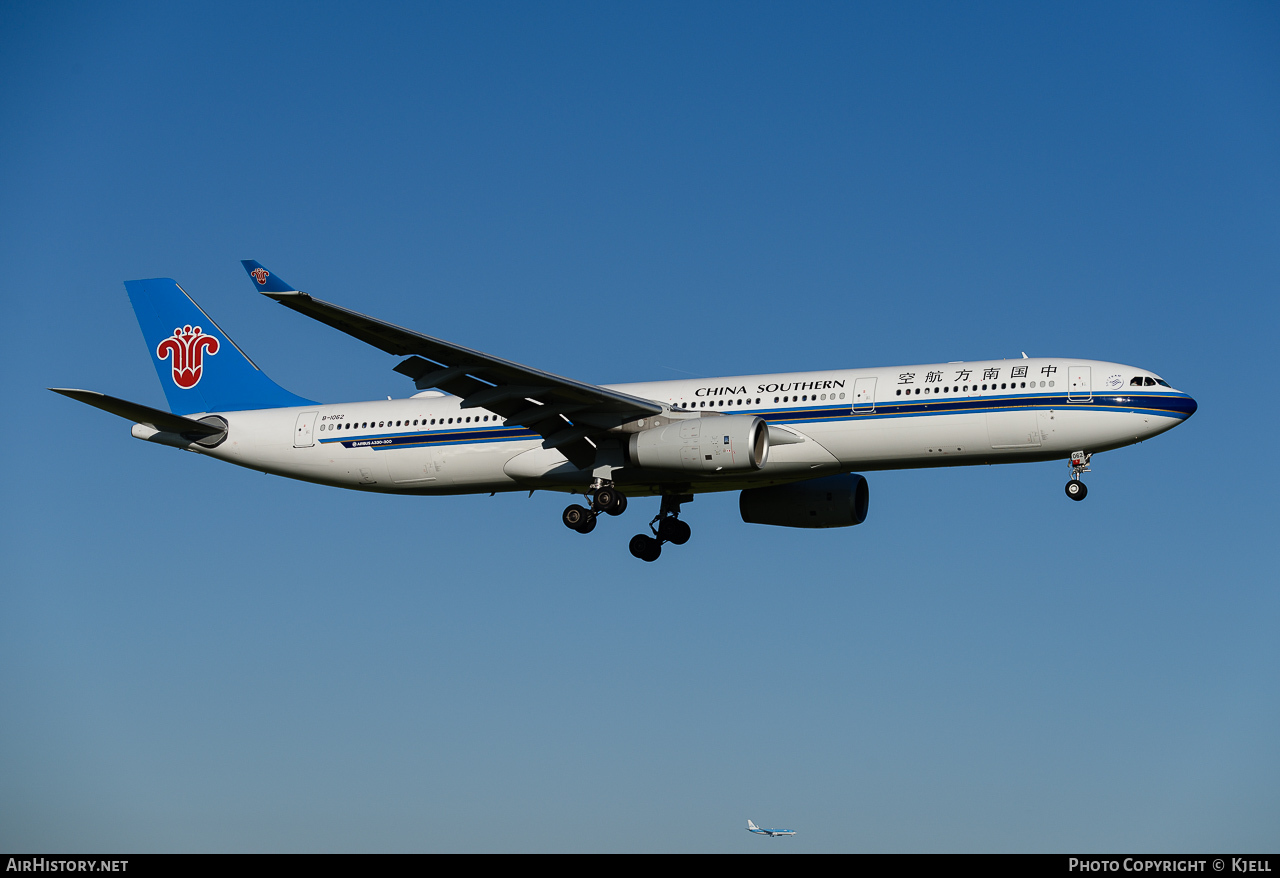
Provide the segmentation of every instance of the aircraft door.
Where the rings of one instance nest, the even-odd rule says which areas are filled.
[[[317,410],[302,413],[298,416],[295,427],[294,440],[294,448],[310,447],[314,445],[314,429],[318,414]]]
[[[853,396],[853,413],[873,413],[875,409],[875,393],[876,377],[856,378]]]
[[[1073,402],[1090,402],[1092,397],[1091,386],[1091,367],[1085,366],[1069,366],[1068,371],[1068,401]]]

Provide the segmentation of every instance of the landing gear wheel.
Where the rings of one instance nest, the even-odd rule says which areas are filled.
[[[561,518],[567,527],[581,533],[589,533],[595,526],[595,515],[589,510],[577,504],[573,504],[565,508]]]
[[[1074,500],[1079,501],[1084,499],[1087,494],[1087,487],[1082,481],[1074,479],[1067,483],[1065,489],[1067,496]]]
[[[632,538],[629,544],[629,550],[634,557],[647,562],[655,561],[660,556],[661,548],[659,541],[645,534],[638,534]]]
[[[602,511],[609,512],[617,504],[617,500],[619,493],[612,488],[606,486],[596,490],[593,498],[595,507]]]
[[[663,541],[670,542],[676,545],[684,545],[691,537],[691,528],[687,523],[672,517],[666,517],[658,525],[658,538]]]
[[[627,499],[625,495],[619,492],[615,492],[616,496],[616,501],[613,506],[604,510],[607,513],[612,516],[620,515],[627,509]]]

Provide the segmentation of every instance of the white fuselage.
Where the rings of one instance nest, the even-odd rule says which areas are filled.
[[[712,413],[754,415],[769,423],[772,442],[765,465],[753,473],[689,475],[639,469],[618,455],[613,475],[633,495],[659,493],[675,482],[688,492],[740,489],[854,471],[1066,459],[1075,451],[1094,453],[1138,442],[1174,427],[1196,410],[1194,401],[1142,369],[1095,360],[1022,359],[653,382],[611,386],[616,390],[664,404],[675,419]],[[458,397],[430,393],[404,399],[218,413],[228,424],[226,439],[212,449],[190,443],[190,450],[264,472],[350,489],[393,493],[450,494],[538,489],[582,491],[593,473],[573,468],[556,449],[544,448],[542,437],[481,408],[463,409]],[[620,427],[620,438],[653,425],[652,419]]]

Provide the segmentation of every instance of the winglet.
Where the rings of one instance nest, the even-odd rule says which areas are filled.
[[[297,289],[286,282],[278,276],[273,274],[255,260],[241,260],[243,265],[259,292],[268,294],[297,293]]]

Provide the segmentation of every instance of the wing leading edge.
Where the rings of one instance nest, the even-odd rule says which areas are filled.
[[[393,355],[407,357],[394,370],[412,379],[419,390],[437,388],[462,398],[462,408],[484,408],[511,423],[529,428],[543,437],[543,447],[557,449],[575,466],[588,469],[596,460],[596,445],[591,440],[622,424],[663,413],[662,404],[539,370],[391,324],[321,300],[291,287],[253,260],[241,262],[261,293],[285,306]]]

